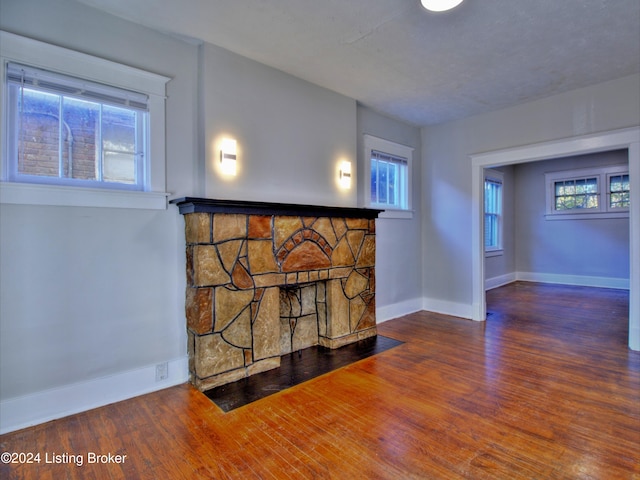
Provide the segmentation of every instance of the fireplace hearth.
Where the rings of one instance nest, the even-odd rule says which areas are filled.
[[[278,367],[282,355],[313,346],[336,348],[376,335],[375,304],[375,220],[379,210],[188,198],[173,200],[185,217],[187,291],[185,313],[187,322],[190,381],[202,391]]]

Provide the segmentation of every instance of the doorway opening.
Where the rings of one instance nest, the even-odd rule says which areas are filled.
[[[628,346],[633,350],[640,350],[640,182],[636,179],[640,179],[640,126],[619,130],[535,144],[479,154],[471,156],[472,164],[472,259],[473,294],[472,319],[480,321],[486,320],[486,308],[484,254],[484,168],[518,164],[569,156],[621,149],[626,149],[628,154],[629,175],[631,179],[629,217],[630,228],[629,331]]]

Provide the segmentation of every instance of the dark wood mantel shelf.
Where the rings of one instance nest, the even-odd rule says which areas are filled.
[[[190,197],[183,197],[169,201],[178,207],[181,214],[196,213],[234,213],[257,215],[302,216],[314,216],[331,217],[354,218],[375,219],[382,210],[363,208],[309,205],[264,202],[214,199]]]

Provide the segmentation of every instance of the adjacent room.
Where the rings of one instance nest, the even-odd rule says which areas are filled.
[[[443,0],[351,0],[345,3],[290,0],[0,0],[0,155],[0,477],[5,478],[505,478],[634,478],[640,475],[640,153],[640,4],[635,0]]]

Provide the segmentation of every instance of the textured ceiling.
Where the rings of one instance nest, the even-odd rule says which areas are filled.
[[[431,13],[423,10],[417,0],[80,0],[86,4],[149,27],[214,44],[350,97],[378,111],[419,126],[439,123],[494,110],[640,72],[640,0],[468,0],[448,13]]]

